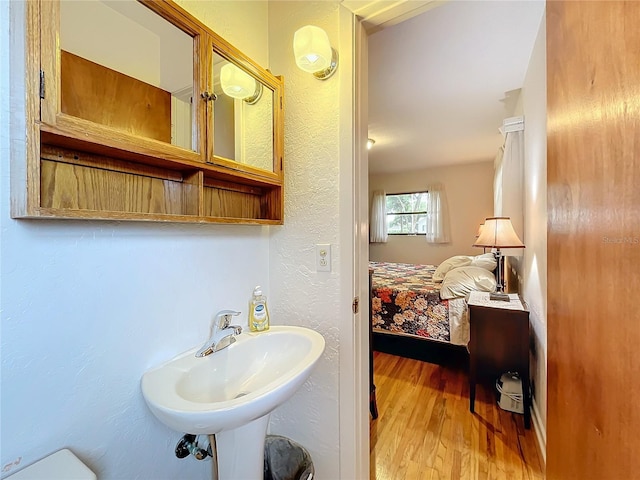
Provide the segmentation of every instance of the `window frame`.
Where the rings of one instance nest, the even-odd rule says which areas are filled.
[[[422,233],[418,232],[406,232],[394,233],[389,230],[389,215],[427,215],[428,211],[426,209],[423,211],[399,212],[391,212],[387,211],[385,212],[387,224],[387,235],[408,236],[421,236],[426,235],[426,232]],[[387,206],[387,198],[389,197],[406,195],[423,194],[427,194],[427,196],[429,192],[427,189],[423,191],[416,191],[393,193],[389,193],[385,194],[385,211]]]

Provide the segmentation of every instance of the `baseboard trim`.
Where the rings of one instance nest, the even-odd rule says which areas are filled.
[[[534,429],[536,436],[541,457],[546,466],[546,428],[542,423],[540,414],[536,401],[535,403],[535,397],[532,402],[532,417]]]

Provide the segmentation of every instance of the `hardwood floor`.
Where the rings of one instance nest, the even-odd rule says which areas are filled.
[[[463,370],[375,352],[374,357],[376,392],[379,418],[370,422],[371,466],[370,480],[476,479],[543,480],[544,476],[533,430],[525,430],[523,416],[504,411],[497,406],[495,396],[489,387],[478,385],[475,406],[476,414],[469,413],[469,397],[468,374]]]

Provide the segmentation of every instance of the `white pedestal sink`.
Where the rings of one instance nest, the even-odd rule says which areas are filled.
[[[325,343],[321,334],[307,328],[288,326],[274,326],[266,332],[240,334],[231,346],[205,357],[195,358],[196,348],[184,353],[165,363],[146,372],[142,377],[141,384],[143,395],[151,411],[161,422],[179,432],[194,434],[216,434],[220,480],[258,480],[263,478],[264,445],[270,412],[293,395],[306,380],[323,352]]]

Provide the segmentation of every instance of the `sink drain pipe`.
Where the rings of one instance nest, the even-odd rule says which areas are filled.
[[[180,440],[176,446],[175,453],[178,458],[186,458],[187,456],[192,455],[198,460],[204,460],[208,455],[212,460],[212,480],[219,480],[219,476],[216,438],[215,434],[208,435],[209,446],[206,450],[199,446],[196,435],[192,434],[185,434]]]
[[[196,439],[196,435],[190,434],[185,434],[180,440],[176,446],[175,453],[178,458],[184,458],[192,454],[197,460],[203,460],[210,455],[208,451],[198,446],[198,443]]]

